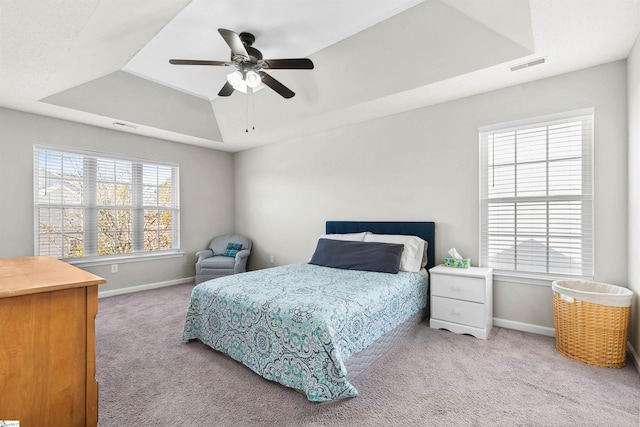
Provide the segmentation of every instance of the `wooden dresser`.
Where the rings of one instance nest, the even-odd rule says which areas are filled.
[[[102,278],[51,257],[27,257],[23,258],[0,259],[0,420],[19,420],[21,427],[74,426],[96,426],[98,418],[98,385],[95,379],[95,318],[98,310],[97,287],[106,281]]]

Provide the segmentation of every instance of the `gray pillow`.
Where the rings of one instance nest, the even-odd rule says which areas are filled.
[[[309,263],[322,266],[345,269],[380,272],[397,274],[399,270],[402,253],[404,249],[404,244],[399,244],[372,242],[349,241],[326,239],[318,239],[318,241],[316,249]]]

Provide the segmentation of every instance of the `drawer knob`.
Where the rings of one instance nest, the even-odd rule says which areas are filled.
[[[453,312],[452,313],[455,315],[460,315],[461,313],[459,309],[455,309],[451,311]]]
[[[454,291],[459,291],[462,289],[458,286],[452,286],[451,290],[452,289]]]

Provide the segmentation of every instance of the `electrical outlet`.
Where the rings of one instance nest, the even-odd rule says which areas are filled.
[[[275,259],[274,255],[270,255],[269,260],[272,265],[275,261]]]
[[[118,271],[118,264],[112,264],[111,267],[111,273],[117,273]]]

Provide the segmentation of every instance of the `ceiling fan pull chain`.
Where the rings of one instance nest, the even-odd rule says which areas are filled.
[[[253,88],[252,91],[252,96],[251,94],[252,100],[252,130],[255,130],[255,99],[253,96]]]
[[[247,92],[246,103],[245,125],[245,132],[248,133],[249,109],[249,97],[251,97],[252,91],[252,89],[251,88],[247,88]]]

